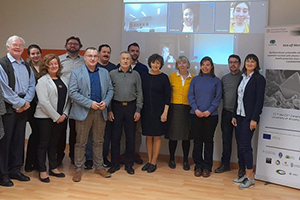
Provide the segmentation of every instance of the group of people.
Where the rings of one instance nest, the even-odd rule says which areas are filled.
[[[204,57],[200,63],[200,71],[197,76],[189,72],[190,63],[187,57],[181,55],[176,61],[176,71],[168,76],[161,71],[165,59],[159,54],[152,54],[148,59],[148,67],[138,61],[141,49],[137,43],[130,44],[127,50],[120,53],[119,62],[117,66],[110,62],[111,47],[105,43],[98,48],[88,47],[82,56],[78,54],[82,45],[79,38],[73,36],[67,39],[65,46],[67,53],[62,55],[48,54],[43,57],[41,48],[34,44],[28,47],[29,62],[25,62],[21,57],[26,42],[19,36],[12,36],[6,41],[7,55],[0,59],[0,80],[1,84],[0,113],[0,186],[13,186],[12,178],[21,181],[30,181],[29,177],[20,172],[24,158],[25,128],[28,120],[33,131],[29,137],[24,170],[28,172],[38,169],[40,182],[50,183],[50,176],[62,178],[66,175],[58,170],[64,157],[67,123],[70,129],[69,148],[69,156],[76,169],[72,181],[77,182],[81,181],[84,169],[94,169],[95,173],[107,179],[124,164],[126,172],[131,175],[135,173],[133,163],[144,164],[139,155],[142,133],[146,138],[148,160],[141,170],[151,173],[156,171],[162,136],[169,140],[170,159],[168,165],[172,169],[176,168],[175,155],[178,141],[182,140],[183,162],[183,170],[191,170],[188,158],[190,147],[190,140],[194,141],[193,159],[195,164],[194,173],[196,177],[210,177],[213,163],[214,134],[218,121],[218,106],[223,97],[222,125],[223,136],[223,149],[222,164],[214,172],[221,173],[230,170],[231,143],[233,131],[235,128],[238,150],[239,167],[238,178],[232,181],[239,184],[240,189],[248,188],[254,185],[253,162],[251,139],[259,121],[264,99],[265,78],[259,73],[260,68],[257,56],[251,53],[246,57],[242,71],[240,71],[241,59],[236,55],[230,55],[228,61],[230,73],[219,79],[214,72],[214,63],[210,57]],[[107,159],[111,145],[111,162]],[[48,154],[49,166],[47,171],[46,160]],[[121,153],[123,142],[125,147],[125,153]],[[107,171],[104,167],[110,167]]]

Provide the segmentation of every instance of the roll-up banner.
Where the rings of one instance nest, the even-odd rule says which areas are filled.
[[[257,168],[255,178],[261,180],[300,189],[300,25],[296,26],[280,27],[267,27],[265,31],[265,45],[263,71],[267,82],[264,106],[259,127],[259,134],[257,156]]]

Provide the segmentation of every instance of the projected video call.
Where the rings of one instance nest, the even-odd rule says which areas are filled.
[[[122,46],[126,47],[128,45],[126,41],[135,41],[147,47],[144,51],[149,55],[156,52],[162,55],[165,62],[172,65],[181,54],[187,56],[194,65],[196,71],[199,60],[203,57],[208,55],[212,57],[215,63],[221,65],[227,65],[227,59],[230,54],[235,53],[242,55],[248,53],[250,48],[252,52],[261,52],[260,46],[263,42],[263,36],[267,20],[267,0],[237,1],[226,1],[215,1],[179,2],[165,1],[165,3],[137,3],[125,3],[124,31],[122,37]],[[244,48],[246,44],[247,49]]]

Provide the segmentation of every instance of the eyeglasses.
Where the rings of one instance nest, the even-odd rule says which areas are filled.
[[[88,59],[94,58],[98,59],[97,58],[100,56],[96,55],[86,55],[86,57],[90,58]]]
[[[79,43],[67,43],[67,45],[72,46],[72,45],[75,46],[79,46]]]
[[[237,61],[229,61],[229,64],[239,64],[239,62]]]

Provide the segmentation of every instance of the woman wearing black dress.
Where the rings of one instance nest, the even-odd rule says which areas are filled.
[[[142,134],[146,136],[146,142],[148,157],[148,162],[143,166],[142,170],[150,173],[155,171],[157,167],[157,160],[161,145],[161,136],[164,135],[167,129],[167,124],[166,124],[171,95],[170,92],[170,85],[169,81],[168,76],[160,71],[164,63],[163,57],[157,54],[152,54],[148,59],[148,64],[151,69],[148,74],[143,77],[143,91],[144,103],[142,111]]]

